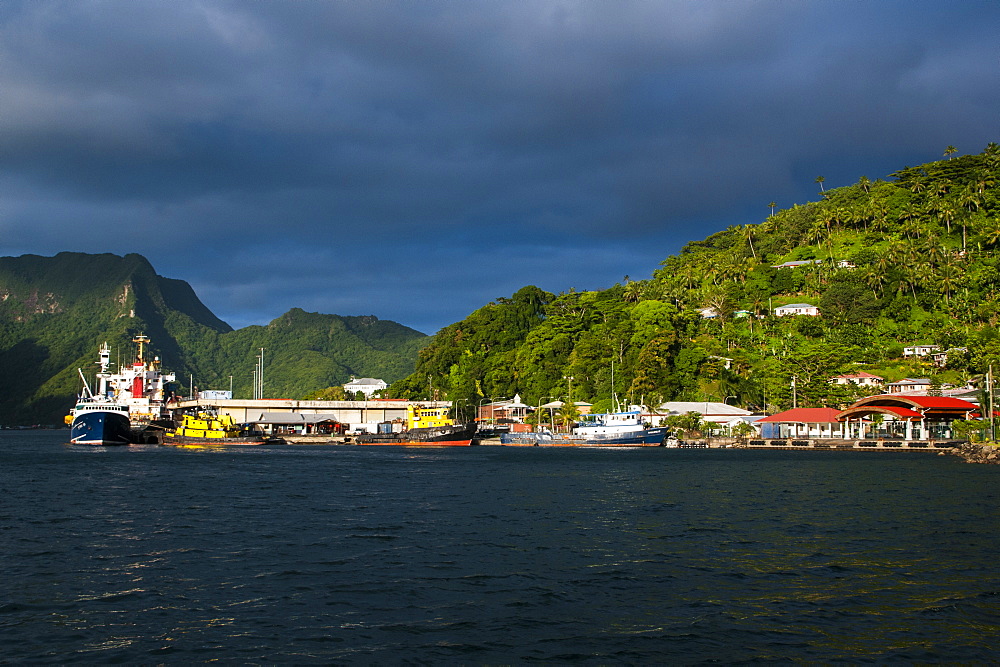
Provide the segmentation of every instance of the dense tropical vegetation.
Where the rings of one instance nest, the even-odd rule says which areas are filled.
[[[949,146],[944,160],[902,169],[875,182],[865,177],[846,187],[826,188],[822,177],[815,179],[822,189],[816,201],[772,212],[760,223],[734,226],[685,246],[679,254],[667,258],[649,280],[628,280],[602,291],[553,294],[529,285],[508,298],[499,298],[439,332],[431,345],[421,351],[415,372],[390,388],[396,397],[446,397],[468,408],[495,398],[519,395],[531,405],[559,398],[594,402],[596,410],[611,407],[615,402],[653,404],[666,400],[716,400],[761,409],[847,404],[865,390],[855,386],[830,385],[830,376],[865,371],[894,381],[907,377],[929,377],[936,386],[977,380],[992,364],[1000,370],[1000,219],[1000,147],[991,143],[981,154],[958,156]],[[902,357],[904,345],[935,344],[950,352],[945,367]],[[803,301],[819,307],[822,316],[775,317],[777,307]],[[789,268],[776,268],[793,260],[805,263]]]
[[[76,368],[92,369],[97,346],[107,340],[117,357],[128,357],[133,334],[149,335],[166,368],[177,371],[181,394],[198,388],[234,389],[237,396],[250,396],[256,355],[265,348],[267,396],[340,398],[338,386],[354,375],[396,380],[388,392],[397,397],[451,399],[467,415],[484,401],[517,395],[533,406],[558,399],[587,400],[599,411],[626,402],[654,405],[663,400],[718,400],[760,409],[846,404],[864,390],[828,383],[833,375],[865,371],[893,380],[928,376],[935,386],[979,380],[991,364],[1000,369],[1000,147],[992,143],[980,154],[960,156],[949,146],[943,160],[899,170],[886,178],[830,189],[819,176],[819,200],[778,211],[775,201],[765,205],[770,214],[759,223],[733,226],[682,248],[646,280],[626,280],[605,290],[554,294],[530,285],[486,305],[429,338],[409,328],[372,317],[343,317],[292,310],[268,324],[234,331],[210,312],[185,282],[159,277],[144,257],[63,253],[52,258],[29,255],[0,259],[0,368],[6,383],[0,398],[0,423],[56,422],[80,386]],[[950,352],[944,367],[901,356],[904,345],[935,344]],[[805,301],[820,308],[821,317],[775,317],[775,308]]]
[[[374,317],[344,317],[292,310],[264,326],[252,326],[235,331],[205,307],[187,283],[158,276],[145,258],[134,254],[123,256],[62,253],[54,257],[25,256],[0,258],[0,370],[5,384],[0,396],[0,424],[58,423],[82,385],[76,369],[92,374],[99,344],[108,341],[115,361],[132,358],[132,336],[142,332],[151,338],[153,353],[161,357],[164,368],[177,373],[177,393],[189,394],[191,380],[198,389],[234,389],[236,396],[251,397],[254,370],[261,347],[265,352],[265,390],[267,396],[298,398],[311,391],[346,382],[352,375],[381,377],[391,382],[412,372],[417,351],[430,339],[413,329]]]

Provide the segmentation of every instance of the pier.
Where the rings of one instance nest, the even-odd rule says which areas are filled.
[[[913,440],[897,439],[851,439],[805,438],[759,439],[747,439],[744,444],[736,443],[727,446],[758,449],[790,450],[794,449],[831,450],[903,451],[931,451],[936,452],[952,450],[966,443],[964,440],[946,439]]]

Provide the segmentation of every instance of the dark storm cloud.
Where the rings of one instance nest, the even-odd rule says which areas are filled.
[[[160,273],[190,281],[213,310],[236,325],[267,321],[293,306],[343,314],[373,314],[431,331],[531,282],[551,291],[607,287],[627,274],[642,278],[682,245],[728,226],[762,220],[772,199],[782,206],[815,198],[815,176],[834,186],[937,158],[948,143],[972,153],[997,138],[997,5],[984,2],[547,2],[463,3],[441,2],[10,2],[0,5],[0,189],[2,254],[71,250],[145,253]]]

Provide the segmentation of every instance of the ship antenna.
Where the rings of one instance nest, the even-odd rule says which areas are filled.
[[[99,351],[99,360],[100,370],[101,374],[106,373],[110,364],[110,350],[106,341]]]

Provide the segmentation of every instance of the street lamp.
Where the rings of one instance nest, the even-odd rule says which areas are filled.
[[[536,430],[541,433],[540,411],[542,403],[542,398],[550,398],[548,399],[554,398],[551,396],[547,396],[543,397],[539,397],[538,404],[535,414],[536,418]]]
[[[490,420],[492,424],[495,419],[495,401],[507,398],[502,396],[500,397],[493,397],[491,398],[485,397],[480,400],[477,412],[477,419],[480,415],[484,400],[485,401],[490,401],[491,407],[491,413]]]
[[[553,430],[555,430],[554,419],[554,407],[550,404],[549,408],[550,412],[550,425]],[[559,400],[561,397],[552,396],[552,398]],[[568,404],[568,400],[567,402],[563,402],[564,408]]]
[[[495,427],[495,403],[499,400],[503,400],[507,397],[495,397],[491,399],[491,422]]]

